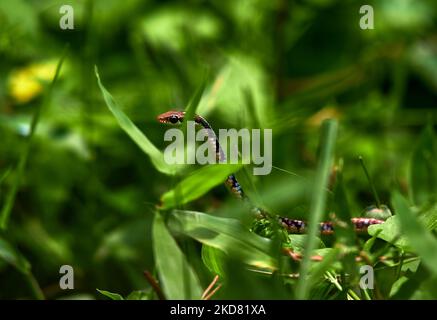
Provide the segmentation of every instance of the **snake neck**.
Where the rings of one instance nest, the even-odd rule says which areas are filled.
[[[196,115],[194,119],[195,119],[196,124],[200,125],[202,128],[207,130],[208,139],[209,143],[213,145],[215,149],[216,155],[216,160],[221,163],[226,161],[226,156],[222,149],[215,133],[212,127],[202,116]],[[226,178],[225,183],[229,188],[234,196],[240,199],[242,199],[250,203],[249,199],[244,192],[240,184],[233,173]]]

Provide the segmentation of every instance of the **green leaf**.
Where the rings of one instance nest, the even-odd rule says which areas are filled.
[[[120,294],[98,289],[96,289],[98,292],[107,297],[111,299],[112,300],[124,300],[124,299]]]
[[[165,162],[162,152],[157,149],[152,143],[135,125],[121,109],[111,95],[102,84],[99,76],[97,67],[95,67],[95,74],[101,91],[106,104],[109,109],[115,117],[119,125],[140,148],[144,153],[148,155],[155,168],[162,173],[169,175],[173,175],[183,170],[184,166],[178,165],[170,165]]]
[[[411,211],[405,199],[397,192],[395,192],[392,199],[392,203],[396,213],[399,217],[402,233],[408,238],[411,245],[417,254],[421,257],[424,264],[430,271],[437,275],[437,241],[433,236],[417,218]]]
[[[335,144],[338,124],[336,120],[327,120],[323,122],[322,133],[322,139],[320,143],[321,149],[320,158],[315,182],[313,190],[310,213],[308,227],[308,236],[305,248],[305,252],[312,252],[315,247],[317,240],[317,235],[319,231],[319,222],[321,221],[325,207],[327,194],[326,190],[330,173],[332,166],[334,155]],[[298,282],[296,295],[298,299],[304,299],[308,297],[310,283],[305,280],[309,270],[311,262],[310,259],[310,255],[306,254],[303,258],[301,265],[300,272],[301,276]]]
[[[1,259],[12,265],[23,274],[30,274],[31,266],[29,262],[8,242],[0,237],[0,259]]]
[[[227,177],[232,173],[237,171],[241,168],[242,164],[216,164],[207,166],[206,166],[192,173],[182,181],[173,189],[165,193],[161,198],[161,209],[166,209],[173,208],[179,205],[187,203],[196,199],[203,195],[216,186],[224,182]]]
[[[163,219],[159,213],[155,213],[154,223],[152,228],[153,246],[155,258],[162,286],[163,291],[166,297],[171,300],[200,299],[202,293],[202,289],[197,276],[187,261],[185,256],[178,246],[175,240],[171,235],[164,223]]]
[[[224,273],[225,267],[223,263],[224,263],[225,257],[223,251],[222,251],[218,249],[207,245],[203,245],[202,248],[201,254],[202,258],[202,260],[211,273],[216,274],[222,277],[224,277]]]
[[[368,231],[369,235],[374,236],[376,235],[377,238],[382,239],[406,251],[411,251],[412,249],[408,240],[402,233],[398,216],[393,216],[388,219],[382,224],[375,225],[369,226]]]
[[[171,217],[175,220],[170,220],[172,226],[178,231],[191,237],[204,244],[221,250],[231,257],[235,258],[244,263],[259,268],[276,269],[277,263],[272,253],[272,244],[271,240],[261,237],[251,232],[235,219],[216,217],[199,212],[191,211],[173,210]]]
[[[387,219],[383,224],[373,225],[368,228],[368,233],[371,235],[384,240],[391,243],[396,246],[406,251],[412,251],[413,249],[410,245],[408,240],[402,232],[399,219],[399,216],[395,215]],[[420,222],[427,230],[432,231],[437,228],[437,206],[434,206],[422,212],[417,217]]]

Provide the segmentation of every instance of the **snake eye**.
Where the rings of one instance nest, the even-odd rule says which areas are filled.
[[[174,115],[170,116],[169,119],[170,123],[175,124],[178,122],[178,117]]]

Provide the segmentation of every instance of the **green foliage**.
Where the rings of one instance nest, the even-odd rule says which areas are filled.
[[[156,169],[161,172],[167,174],[175,174],[176,172],[175,167],[169,165],[163,160],[163,155],[150,141],[134,124],[121,110],[109,92],[105,88],[100,81],[100,77],[98,73],[97,67],[95,67],[95,74],[97,78],[98,83],[106,104],[117,120],[120,126],[131,138],[142,150],[145,153],[149,156]]]
[[[198,212],[177,210],[172,213],[171,217],[176,219],[174,226],[179,231],[201,242],[206,245],[219,249],[228,255],[239,259],[243,262],[256,267],[273,269],[277,266],[275,260],[272,254],[272,246],[271,241],[258,236],[252,233],[237,220],[233,219],[216,217]]]
[[[199,281],[193,269],[169,232],[160,214],[156,212],[152,230],[153,236],[154,254],[164,293],[167,299],[200,299],[202,292]]]
[[[437,275],[437,241],[431,233],[425,229],[425,226],[418,222],[411,210],[409,209],[407,201],[396,192],[393,197],[393,205],[396,211],[400,221],[401,229],[410,242],[415,252],[417,252],[429,270]]]
[[[108,291],[102,290],[97,289],[97,291],[108,298],[112,300],[124,300],[124,299],[120,294],[114,293]]]
[[[172,189],[163,194],[161,198],[161,209],[167,209],[176,207],[179,205],[185,204],[198,198],[203,195],[216,186],[223,183],[228,176],[232,173],[238,171],[241,165],[227,165],[217,164],[215,165],[210,165],[202,168],[192,173]],[[208,180],[204,178],[208,176]]]
[[[220,1],[94,0],[73,3],[75,30],[59,30],[61,0],[0,1],[0,299],[113,299],[118,300],[171,299],[199,299],[214,278],[218,289],[210,299],[437,299],[436,281],[437,177],[436,121],[437,81],[436,1],[368,1],[375,11],[375,30],[359,29],[359,1],[264,1],[260,0]],[[209,165],[204,167],[166,164],[163,156],[165,127],[156,121],[156,116],[169,110],[185,110],[187,120],[199,113],[215,128],[267,128],[273,131],[273,167],[270,175],[252,176],[252,165]],[[277,216],[306,220],[309,234],[290,236],[278,222]],[[59,267],[67,263],[75,268],[75,291],[59,289]],[[233,172],[251,201],[236,200],[222,184],[228,175]],[[368,234],[357,234],[349,220],[355,217],[386,219],[385,223],[369,227]],[[363,264],[374,267],[375,290],[360,288],[360,268]],[[335,221],[335,235],[327,236],[318,234],[319,221]],[[271,213],[260,218],[253,215],[251,203]],[[364,174],[358,157],[362,156],[367,166]]]

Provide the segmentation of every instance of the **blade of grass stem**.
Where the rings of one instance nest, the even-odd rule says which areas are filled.
[[[297,299],[303,299],[307,298],[310,290],[310,283],[307,279],[311,261],[310,259],[311,255],[310,253],[315,249],[317,238],[317,234],[319,230],[319,223],[322,218],[325,207],[327,195],[326,190],[333,161],[334,150],[338,125],[336,120],[327,120],[323,123],[322,130],[321,150],[319,163],[316,175],[315,185],[314,183],[310,212],[307,240],[305,246],[305,254],[302,261],[300,271],[301,276],[297,284],[296,295]]]

